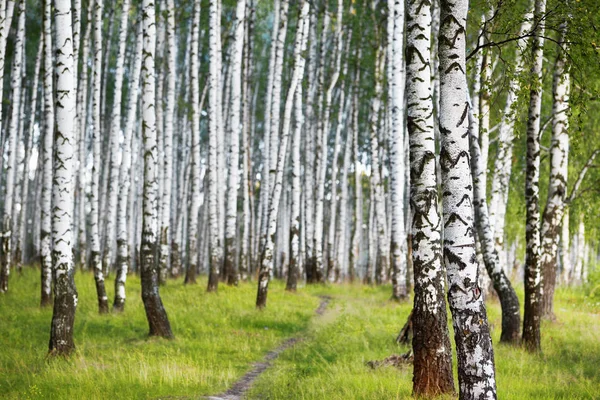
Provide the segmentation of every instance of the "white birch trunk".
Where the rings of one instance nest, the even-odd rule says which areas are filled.
[[[165,19],[166,43],[165,53],[167,74],[166,85],[164,119],[163,159],[162,190],[161,207],[162,211],[160,220],[159,257],[161,280],[164,282],[169,269],[169,264],[172,232],[170,228],[172,220],[171,215],[172,188],[173,170],[173,134],[175,111],[176,62],[177,51],[175,34],[175,9],[174,0],[166,0]]]
[[[412,242],[412,258],[414,269],[413,343],[414,367],[413,392],[415,396],[454,393],[454,382],[452,374],[452,358],[447,322],[446,303],[444,299],[445,289],[445,273],[442,262],[442,222],[438,207],[439,199],[438,190],[434,111],[431,69],[431,35],[432,15],[429,8],[421,9],[421,1],[411,0],[406,3],[406,25],[407,31],[406,44],[406,85],[405,90],[407,110],[407,127],[409,139],[410,163],[410,203],[413,216],[411,228]]]
[[[101,260],[100,225],[100,213],[99,209],[100,203],[99,191],[102,160],[101,159],[101,148],[102,134],[100,130],[101,120],[100,109],[101,97],[102,47],[102,21],[103,0],[95,0],[94,9],[93,33],[94,51],[92,94],[93,100],[92,110],[93,152],[92,186],[90,200],[91,206],[90,237],[91,241],[90,246],[90,267],[93,271],[96,284],[99,312],[104,313],[108,313],[108,299],[106,293],[104,281],[104,277]]]
[[[305,61],[303,54],[306,48],[309,25],[309,19],[307,18],[310,6],[309,2],[303,2],[300,9],[299,21],[297,27],[294,49],[294,67],[285,103],[283,121],[281,141],[279,148],[276,171],[276,176],[271,199],[269,203],[270,207],[268,219],[268,231],[261,257],[261,264],[258,279],[258,286],[256,308],[262,308],[266,307],[268,289],[268,285],[273,268],[273,258],[277,223],[278,209],[282,190],[284,169],[290,132],[291,115],[293,106],[296,89],[301,83],[304,71]]]
[[[523,341],[526,348],[531,351],[541,351],[541,345],[540,330],[542,305],[541,299],[540,232],[539,189],[540,165],[540,146],[539,137],[542,100],[542,76],[544,33],[544,17],[546,6],[546,0],[536,0],[534,14],[534,31],[532,39],[532,54],[530,98],[527,125],[527,152],[525,196],[526,204],[526,245],[525,268],[525,303],[523,329]]]
[[[381,104],[383,73],[385,61],[385,48],[378,48],[377,51],[375,71],[375,89],[374,96],[371,100],[371,107],[369,121],[371,160],[371,182],[374,197],[370,200],[374,203],[378,247],[376,258],[376,282],[380,284],[386,281],[389,263],[389,251],[384,193],[384,184],[381,177],[380,171],[379,116]]]
[[[200,205],[200,188],[201,184],[200,175],[200,116],[199,79],[198,75],[199,71],[199,31],[201,6],[199,0],[195,0],[194,5],[191,39],[190,62],[190,99],[192,104],[191,111],[191,184],[191,198],[189,203],[188,218],[188,239],[187,266],[185,280],[186,284],[196,284],[196,275],[198,251],[198,212]]]
[[[56,52],[55,76],[56,90],[54,157],[54,168],[52,196],[52,260],[54,279],[54,302],[49,349],[51,355],[68,355],[74,350],[73,335],[73,328],[78,296],[73,277],[74,271],[72,212],[74,204],[73,183],[73,161],[76,150],[75,146],[76,110],[76,69],[73,56],[70,0],[54,0],[54,17]]]
[[[553,319],[553,301],[558,265],[560,229],[566,207],[567,191],[569,142],[570,74],[565,54],[568,50],[568,45],[565,41],[567,30],[566,22],[562,24],[562,36],[558,44],[558,53],[554,69],[553,85],[552,128],[552,136],[550,150],[550,174],[546,205],[543,214],[540,234],[541,238],[540,258],[542,277],[542,315]]]
[[[514,136],[514,127],[516,116],[514,105],[517,100],[520,86],[519,76],[524,67],[523,52],[527,45],[527,38],[522,38],[517,43],[517,53],[515,57],[515,75],[510,82],[498,136],[497,153],[495,157],[493,170],[494,172],[491,185],[491,195],[489,207],[490,224],[494,235],[494,239],[497,252],[502,255],[505,251],[504,244],[504,232],[506,208],[508,199],[509,182],[512,170],[512,156]],[[520,28],[519,35],[522,36],[531,29],[532,20],[532,13],[528,12],[524,17],[524,21]],[[500,257],[501,268],[507,272],[508,266],[502,264],[504,257]]]
[[[391,42],[387,49],[392,53],[388,56],[392,64],[392,75],[389,79],[389,98],[391,102],[391,136],[390,145],[391,175],[390,184],[391,206],[391,254],[393,291],[392,298],[396,300],[406,299],[408,295],[407,285],[406,256],[406,237],[404,215],[405,215],[404,204],[405,175],[404,164],[405,151],[404,146],[404,84],[405,76],[403,50],[404,38],[404,3],[399,0],[388,0],[388,18],[393,19],[392,27]]]
[[[155,71],[156,30],[155,2],[151,0],[142,0],[143,45],[142,80],[142,123],[144,164],[143,195],[142,207],[143,213],[141,250],[140,248],[142,298],[149,326],[149,336],[173,337],[169,321],[159,293],[158,276],[158,265],[156,261],[158,233],[157,205],[158,207],[157,154],[156,114]]]
[[[208,98],[208,116],[209,132],[208,177],[209,181],[208,190],[209,240],[209,278],[207,292],[217,291],[219,278],[223,255],[221,240],[219,213],[219,186],[221,182],[219,178],[219,143],[222,130],[220,125],[221,121],[220,93],[221,89],[220,80],[221,71],[220,52],[220,16],[218,0],[210,0],[209,13],[209,72],[208,83],[209,87]]]
[[[116,248],[116,227],[117,201],[120,184],[119,175],[119,139],[121,132],[121,108],[123,93],[123,87],[125,52],[126,43],[128,28],[129,0],[123,0],[122,5],[118,42],[118,49],[116,61],[115,74],[114,99],[113,101],[110,131],[110,146],[109,183],[108,196],[106,210],[106,225],[103,261],[103,271],[111,271],[114,260],[114,251]]]
[[[52,206],[53,158],[54,114],[53,81],[53,54],[51,20],[51,0],[45,0],[44,5],[43,34],[44,42],[44,68],[43,85],[44,107],[44,133],[42,159],[43,173],[42,177],[41,222],[41,232],[40,236],[41,242],[40,250],[41,260],[41,306],[48,306],[52,304],[52,295],[51,291],[52,279]]]
[[[448,300],[452,314],[458,362],[459,389],[461,398],[478,399],[496,399],[494,356],[485,306],[478,281],[472,200],[473,196],[468,137],[468,112],[465,49],[468,0],[459,0],[452,3],[447,0],[441,0],[441,21],[439,37],[440,81],[440,126],[441,140],[440,163],[442,175],[442,194],[444,230],[444,260],[448,277]]]
[[[325,71],[326,41],[324,37],[322,40],[319,73],[318,101],[319,109],[316,137],[316,169],[316,188],[314,222],[314,267],[315,281],[320,282],[325,279],[325,270],[323,258],[323,234],[325,190],[325,185],[327,166],[329,123],[329,117],[332,100],[333,91],[340,74],[341,52],[340,46],[341,36],[337,36],[334,66],[333,72],[323,100],[323,92],[325,77]],[[323,30],[325,36],[329,26],[329,14],[325,12]]]
[[[228,175],[228,188],[225,235],[225,261],[224,270],[228,284],[237,285],[239,281],[239,268],[237,256],[237,245],[236,241],[237,231],[237,209],[239,174],[239,134],[241,130],[240,122],[242,87],[241,77],[242,73],[242,59],[244,43],[246,0],[238,0],[236,10],[233,46],[231,56],[231,100],[229,120],[230,124],[230,141]]]
[[[5,185],[4,208],[2,227],[0,270],[0,292],[8,292],[8,282],[11,264],[13,260],[13,246],[12,242],[13,230],[13,206],[14,202],[17,177],[17,151],[20,114],[20,110],[22,87],[22,83],[21,78],[24,46],[25,12],[25,4],[24,0],[19,0],[17,7],[18,26],[15,41],[15,46],[11,76],[12,110],[8,132],[9,137]]]
[[[132,147],[134,127],[136,120],[139,91],[139,84],[141,72],[143,39],[141,25],[139,24],[135,43],[134,60],[132,65],[128,91],[129,97],[124,133],[123,152],[119,175],[119,194],[117,212],[117,254],[115,280],[115,295],[113,305],[113,311],[123,311],[126,299],[125,284],[131,262],[130,247],[130,236],[134,236],[128,225],[129,201],[131,182]]]
[[[290,238],[290,261],[288,271],[286,290],[291,291],[296,291],[299,276],[300,256],[300,232],[301,222],[300,218],[301,198],[301,171],[300,148],[301,137],[304,120],[302,105],[302,95],[303,97],[302,85],[298,85],[295,97],[294,111],[295,113],[295,121],[293,129],[293,133],[291,153],[291,166],[292,170],[291,193]]]

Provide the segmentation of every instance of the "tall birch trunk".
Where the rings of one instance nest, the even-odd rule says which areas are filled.
[[[389,97],[391,101],[391,128],[390,155],[392,172],[390,182],[391,208],[391,255],[393,292],[391,297],[395,300],[402,300],[408,298],[406,263],[406,237],[404,215],[404,198],[405,178],[404,159],[405,155],[404,142],[404,92],[405,76],[403,51],[404,37],[404,3],[399,0],[388,0],[388,17],[393,19],[393,31],[391,37],[391,45],[387,47],[393,53],[388,56],[392,63],[392,75],[389,90]]]
[[[3,220],[2,223],[2,232],[0,254],[0,292],[8,292],[8,283],[11,264],[13,260],[13,247],[12,242],[13,230],[13,206],[15,195],[15,190],[17,179],[17,150],[20,115],[20,109],[22,89],[22,69],[24,45],[25,13],[25,4],[24,0],[19,0],[16,11],[18,20],[17,33],[15,40],[15,46],[11,76],[12,110],[8,132],[9,136],[8,151],[8,161],[6,171]],[[10,27],[6,27],[8,33]]]
[[[359,144],[358,140],[359,136],[359,126],[358,122],[359,114],[359,93],[360,71],[357,63],[353,95],[352,132],[352,147],[354,170],[354,204],[354,219],[352,239],[352,249],[350,254],[349,269],[350,267],[349,275],[350,281],[353,281],[357,271],[360,271],[360,261],[362,237],[363,225],[363,197],[362,178],[360,166]],[[357,59],[360,59],[360,53]]]
[[[164,119],[164,134],[163,145],[164,153],[163,157],[162,196],[161,200],[162,210],[160,225],[160,236],[159,240],[160,246],[159,255],[160,271],[163,276],[161,280],[164,281],[169,270],[169,260],[171,245],[172,230],[170,228],[171,220],[172,183],[173,177],[173,136],[175,112],[176,61],[177,54],[175,24],[175,7],[174,0],[166,0],[165,19],[166,43],[165,54],[166,52],[166,70],[167,70]]]
[[[157,207],[158,203],[157,192],[158,187],[157,174],[156,122],[155,103],[156,99],[155,92],[155,66],[156,26],[155,5],[152,0],[142,0],[143,47],[142,78],[142,124],[144,159],[144,179],[142,208],[143,212],[142,237],[140,253],[141,263],[140,267],[141,275],[142,297],[149,325],[149,336],[173,337],[169,321],[159,293],[158,276],[158,267],[156,256],[158,233]]]
[[[41,218],[41,255],[41,306],[48,306],[52,304],[52,241],[51,233],[52,225],[52,192],[53,172],[52,168],[53,156],[54,117],[53,78],[53,54],[51,20],[52,16],[51,0],[44,0],[43,30],[44,50],[44,68],[43,85],[44,107],[44,128],[43,151],[42,155],[43,161],[42,165],[43,171],[42,183]]]
[[[541,352],[541,334],[540,330],[542,307],[541,286],[540,243],[539,179],[540,173],[540,146],[539,137],[542,100],[542,74],[544,35],[545,30],[543,19],[546,7],[546,0],[536,0],[534,14],[534,28],[532,40],[532,55],[530,99],[527,126],[527,151],[525,196],[526,204],[526,245],[525,268],[525,302],[523,328],[523,343],[528,350],[534,352]]]
[[[475,214],[478,235],[481,245],[481,250],[485,267],[500,301],[502,312],[502,330],[500,342],[518,343],[520,332],[520,307],[518,298],[516,293],[500,264],[498,252],[494,244],[493,235],[490,224],[486,198],[485,166],[479,145],[477,125],[473,113],[469,110],[469,129],[471,164],[474,188],[474,202]]]
[[[302,105],[302,95],[303,97],[302,85],[298,85],[295,97],[295,102],[294,106],[295,118],[293,133],[291,155],[292,180],[291,185],[290,244],[290,259],[287,279],[286,290],[294,292],[297,288],[297,283],[299,275],[300,257],[300,231],[301,185],[301,180],[300,176],[301,172],[300,147],[301,137],[304,120]]]
[[[490,223],[493,233],[496,250],[499,255],[505,253],[504,242],[504,228],[510,178],[512,170],[512,159],[516,113],[513,106],[517,100],[520,87],[520,75],[524,67],[523,52],[527,46],[527,38],[522,38],[517,43],[514,76],[510,81],[497,141],[497,152],[495,157],[493,170],[494,172],[491,185],[491,196],[489,206],[489,213]],[[524,21],[521,25],[519,35],[523,37],[532,27],[532,15],[529,11],[524,17]],[[500,265],[503,270],[507,271],[507,265]],[[500,262],[503,262],[504,257],[500,257]]]
[[[219,213],[219,190],[218,186],[223,182],[219,180],[220,175],[219,168],[219,142],[222,130],[220,116],[221,112],[220,93],[221,89],[220,80],[221,71],[220,52],[220,16],[218,0],[210,0],[209,13],[209,72],[208,83],[209,87],[208,100],[208,114],[209,134],[208,175],[209,183],[208,187],[209,243],[209,278],[207,292],[217,292],[221,265],[223,257],[223,253],[221,241]]]
[[[101,97],[102,47],[102,20],[103,0],[95,0],[94,8],[93,35],[94,49],[92,103],[93,157],[92,184],[90,200],[91,208],[90,239],[91,237],[90,268],[94,271],[99,310],[100,313],[108,313],[108,299],[105,288],[104,277],[101,260],[100,225],[100,213],[99,209],[100,203],[99,190],[102,161],[101,156],[101,142],[103,136],[100,131],[101,119],[100,111]]]
[[[567,46],[565,42],[567,30],[567,25],[563,22],[562,29],[562,36],[558,44],[558,53],[554,69],[553,85],[552,130],[552,137],[550,149],[550,170],[549,185],[546,204],[542,218],[541,233],[541,254],[540,258],[542,277],[542,316],[554,318],[553,307],[553,301],[558,265],[559,243],[561,223],[564,215],[566,204],[568,169],[569,133],[569,110],[570,74],[566,58]]]
[[[414,356],[413,394],[431,396],[446,393],[454,393],[454,383],[452,375],[452,356],[447,321],[446,303],[444,297],[445,272],[442,263],[442,223],[438,208],[439,203],[433,110],[434,106],[432,97],[430,45],[432,15],[429,7],[421,8],[420,0],[411,0],[406,3],[406,24],[407,31],[406,46],[406,85],[405,90],[407,109],[407,127],[409,138],[410,162],[410,203],[413,215],[411,230],[412,240],[412,256],[414,275],[413,340],[412,344]]]
[[[276,173],[270,205],[268,220],[268,231],[261,257],[261,264],[258,279],[258,285],[256,307],[260,309],[266,307],[268,289],[268,285],[273,268],[273,259],[277,222],[278,210],[283,183],[284,166],[287,152],[287,146],[289,141],[291,116],[296,90],[301,83],[304,71],[305,61],[303,54],[305,52],[309,26],[309,19],[307,18],[310,6],[309,2],[301,2],[299,21],[297,27],[294,49],[294,67],[285,103],[283,120],[282,133],[277,162]]]
[[[468,0],[453,1],[441,0],[441,20],[439,38],[440,83],[440,126],[441,140],[440,163],[442,175],[442,193],[444,232],[444,260],[448,277],[448,300],[452,314],[458,362],[459,399],[493,399],[497,398],[493,349],[482,291],[478,284],[478,270],[475,241],[472,198],[473,194],[469,154],[467,84],[465,69],[466,22],[468,9]]]
[[[199,31],[201,6],[199,0],[194,0],[194,6],[191,39],[190,64],[190,99],[192,104],[191,111],[191,176],[191,198],[189,203],[188,216],[188,239],[187,266],[185,278],[185,284],[196,284],[196,276],[198,253],[198,213],[200,205],[200,188],[201,184],[200,175],[200,115],[199,80],[199,52],[200,48],[199,39]]]
[[[52,197],[52,239],[53,245],[52,258],[54,281],[54,304],[49,345],[50,355],[69,355],[75,348],[73,337],[73,328],[78,297],[74,279],[74,269],[72,213],[74,203],[73,184],[73,161],[76,150],[75,144],[76,112],[76,83],[77,75],[73,56],[70,0],[54,0],[54,14],[56,53],[55,75],[56,91],[54,157],[54,167]]]
[[[251,134],[252,118],[253,114],[251,85],[253,81],[254,65],[254,57],[253,53],[254,47],[254,40],[253,36],[254,31],[255,9],[254,0],[248,0],[246,4],[245,42],[244,57],[244,67],[242,89],[242,165],[242,180],[241,184],[243,208],[242,242],[240,246],[239,269],[240,273],[240,277],[243,281],[247,281],[251,268],[251,261],[253,257],[252,250],[252,244],[254,237],[253,227],[254,215],[254,191],[252,167],[252,145],[253,139]]]
[[[389,263],[389,255],[387,227],[384,193],[384,183],[381,177],[380,170],[379,116],[381,105],[382,88],[383,72],[385,60],[385,49],[381,48],[377,49],[375,77],[375,91],[371,103],[369,123],[371,154],[371,182],[374,197],[371,200],[374,204],[378,248],[376,258],[376,282],[380,284],[385,282],[387,275]]]
[[[234,34],[234,39],[231,56],[231,100],[229,122],[230,120],[230,142],[228,176],[228,188],[224,250],[225,250],[225,258],[224,271],[229,285],[237,285],[239,281],[239,268],[237,256],[237,210],[239,171],[239,134],[241,129],[240,120],[242,88],[242,60],[244,44],[245,22],[246,0],[238,0],[236,10]]]
[[[126,299],[125,284],[131,262],[130,245],[130,238],[133,234],[128,226],[129,199],[131,191],[131,176],[133,132],[136,119],[139,93],[139,84],[141,72],[143,40],[141,22],[138,22],[135,49],[128,89],[129,97],[124,134],[123,153],[119,176],[119,195],[117,213],[117,253],[115,273],[115,295],[113,305],[113,311],[123,311]]]
[[[86,268],[86,262],[88,251],[86,231],[87,224],[86,205],[86,179],[87,147],[88,109],[87,111],[88,99],[88,66],[89,59],[92,24],[93,0],[90,0],[90,4],[88,4],[87,21],[88,21],[82,43],[82,64],[81,73],[77,89],[77,135],[79,147],[78,150],[78,157],[80,161],[77,182],[78,194],[80,198],[78,205],[79,219],[77,223],[78,237],[78,247],[79,253],[77,261],[82,269]]]
[[[114,250],[116,247],[116,225],[117,203],[119,189],[120,185],[119,174],[120,169],[119,160],[119,139],[121,132],[121,107],[123,95],[123,85],[124,71],[125,51],[128,28],[129,0],[122,0],[122,6],[118,42],[118,48],[115,71],[115,82],[110,131],[110,145],[111,145],[109,170],[109,186],[106,210],[106,225],[103,260],[102,262],[104,271],[111,271],[114,257]]]

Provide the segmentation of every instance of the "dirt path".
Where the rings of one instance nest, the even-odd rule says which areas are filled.
[[[208,396],[207,399],[212,400],[238,400],[242,399],[244,395],[250,388],[256,379],[265,371],[270,367],[272,361],[278,357],[283,351],[291,347],[296,343],[303,339],[301,336],[296,336],[286,340],[276,348],[268,353],[262,360],[254,364],[254,368],[247,373],[230,387],[226,392],[213,396]],[[320,296],[321,302],[315,312],[318,315],[323,315],[331,299],[329,296]]]

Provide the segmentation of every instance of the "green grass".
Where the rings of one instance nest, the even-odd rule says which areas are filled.
[[[318,298],[302,291],[295,294],[285,293],[283,284],[273,281],[269,295],[269,307],[261,313],[254,308],[256,288],[254,284],[243,284],[238,289],[221,285],[218,294],[206,294],[206,280],[200,279],[197,286],[185,286],[180,282],[171,281],[160,290],[176,338],[172,340],[147,338],[148,328],[140,295],[140,283],[138,278],[130,276],[127,283],[127,301],[124,314],[98,315],[93,275],[77,272],[76,277],[79,299],[74,329],[77,352],[71,359],[46,359],[52,310],[39,308],[39,272],[34,269],[25,269],[23,276],[15,274],[11,277],[9,294],[0,295],[0,398],[93,399],[140,399],[170,396],[194,396],[220,393],[248,370],[251,364],[288,337],[305,328],[319,302]],[[110,297],[113,292],[113,279],[107,279],[106,286]]]
[[[411,397],[412,369],[410,365],[400,369],[385,367],[373,370],[364,364],[370,360],[377,360],[409,350],[394,343],[394,338],[410,311],[411,303],[396,304],[389,301],[390,286],[368,287],[360,285],[320,286],[303,288],[296,294],[285,293],[283,283],[271,282],[268,309],[258,312],[254,307],[255,283],[233,288],[222,285],[218,294],[206,294],[204,279],[195,287],[171,281],[160,290],[176,336],[176,340],[149,339],[137,278],[129,277],[126,311],[121,315],[98,316],[93,275],[78,273],[76,279],[80,297],[75,326],[76,353],[70,360],[46,358],[51,310],[38,308],[39,296],[38,270],[27,268],[22,276],[12,275],[10,292],[0,296],[0,398],[99,399],[195,398],[221,392],[250,369],[251,365],[289,336],[302,335],[305,339],[283,353],[257,381],[247,397],[254,399],[402,399]],[[498,344],[501,323],[499,305],[491,299],[488,308],[494,338],[499,399],[600,399],[600,302],[586,297],[584,290],[560,289],[554,302],[558,322],[543,322],[543,355],[531,355],[521,349]],[[323,316],[315,316],[314,311],[319,303],[318,295],[331,295],[333,299]],[[107,288],[111,294],[113,282],[109,278]]]
[[[388,301],[390,287],[370,288],[354,286],[330,289],[336,299],[330,312],[310,327],[307,340],[281,355],[272,367],[257,382],[248,397],[255,399],[403,399],[412,397],[412,367],[408,365],[400,370],[393,367],[385,367],[373,370],[365,366],[365,361],[380,360],[394,353],[399,354],[408,351],[408,347],[396,346],[393,339],[410,311],[411,304],[394,304]],[[493,334],[499,399],[600,399],[600,309],[597,303],[589,301],[581,290],[558,289],[555,305],[558,320],[554,322],[544,321],[542,334],[543,355],[531,355],[522,349],[499,344],[501,317],[499,303],[489,300],[488,312]],[[454,358],[454,371],[456,380],[456,358]]]

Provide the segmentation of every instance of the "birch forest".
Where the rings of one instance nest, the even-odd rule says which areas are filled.
[[[189,398],[232,399],[396,399],[413,398],[506,399],[594,399],[600,392],[600,115],[600,3],[587,0],[0,0],[0,397],[10,399],[144,399]]]

